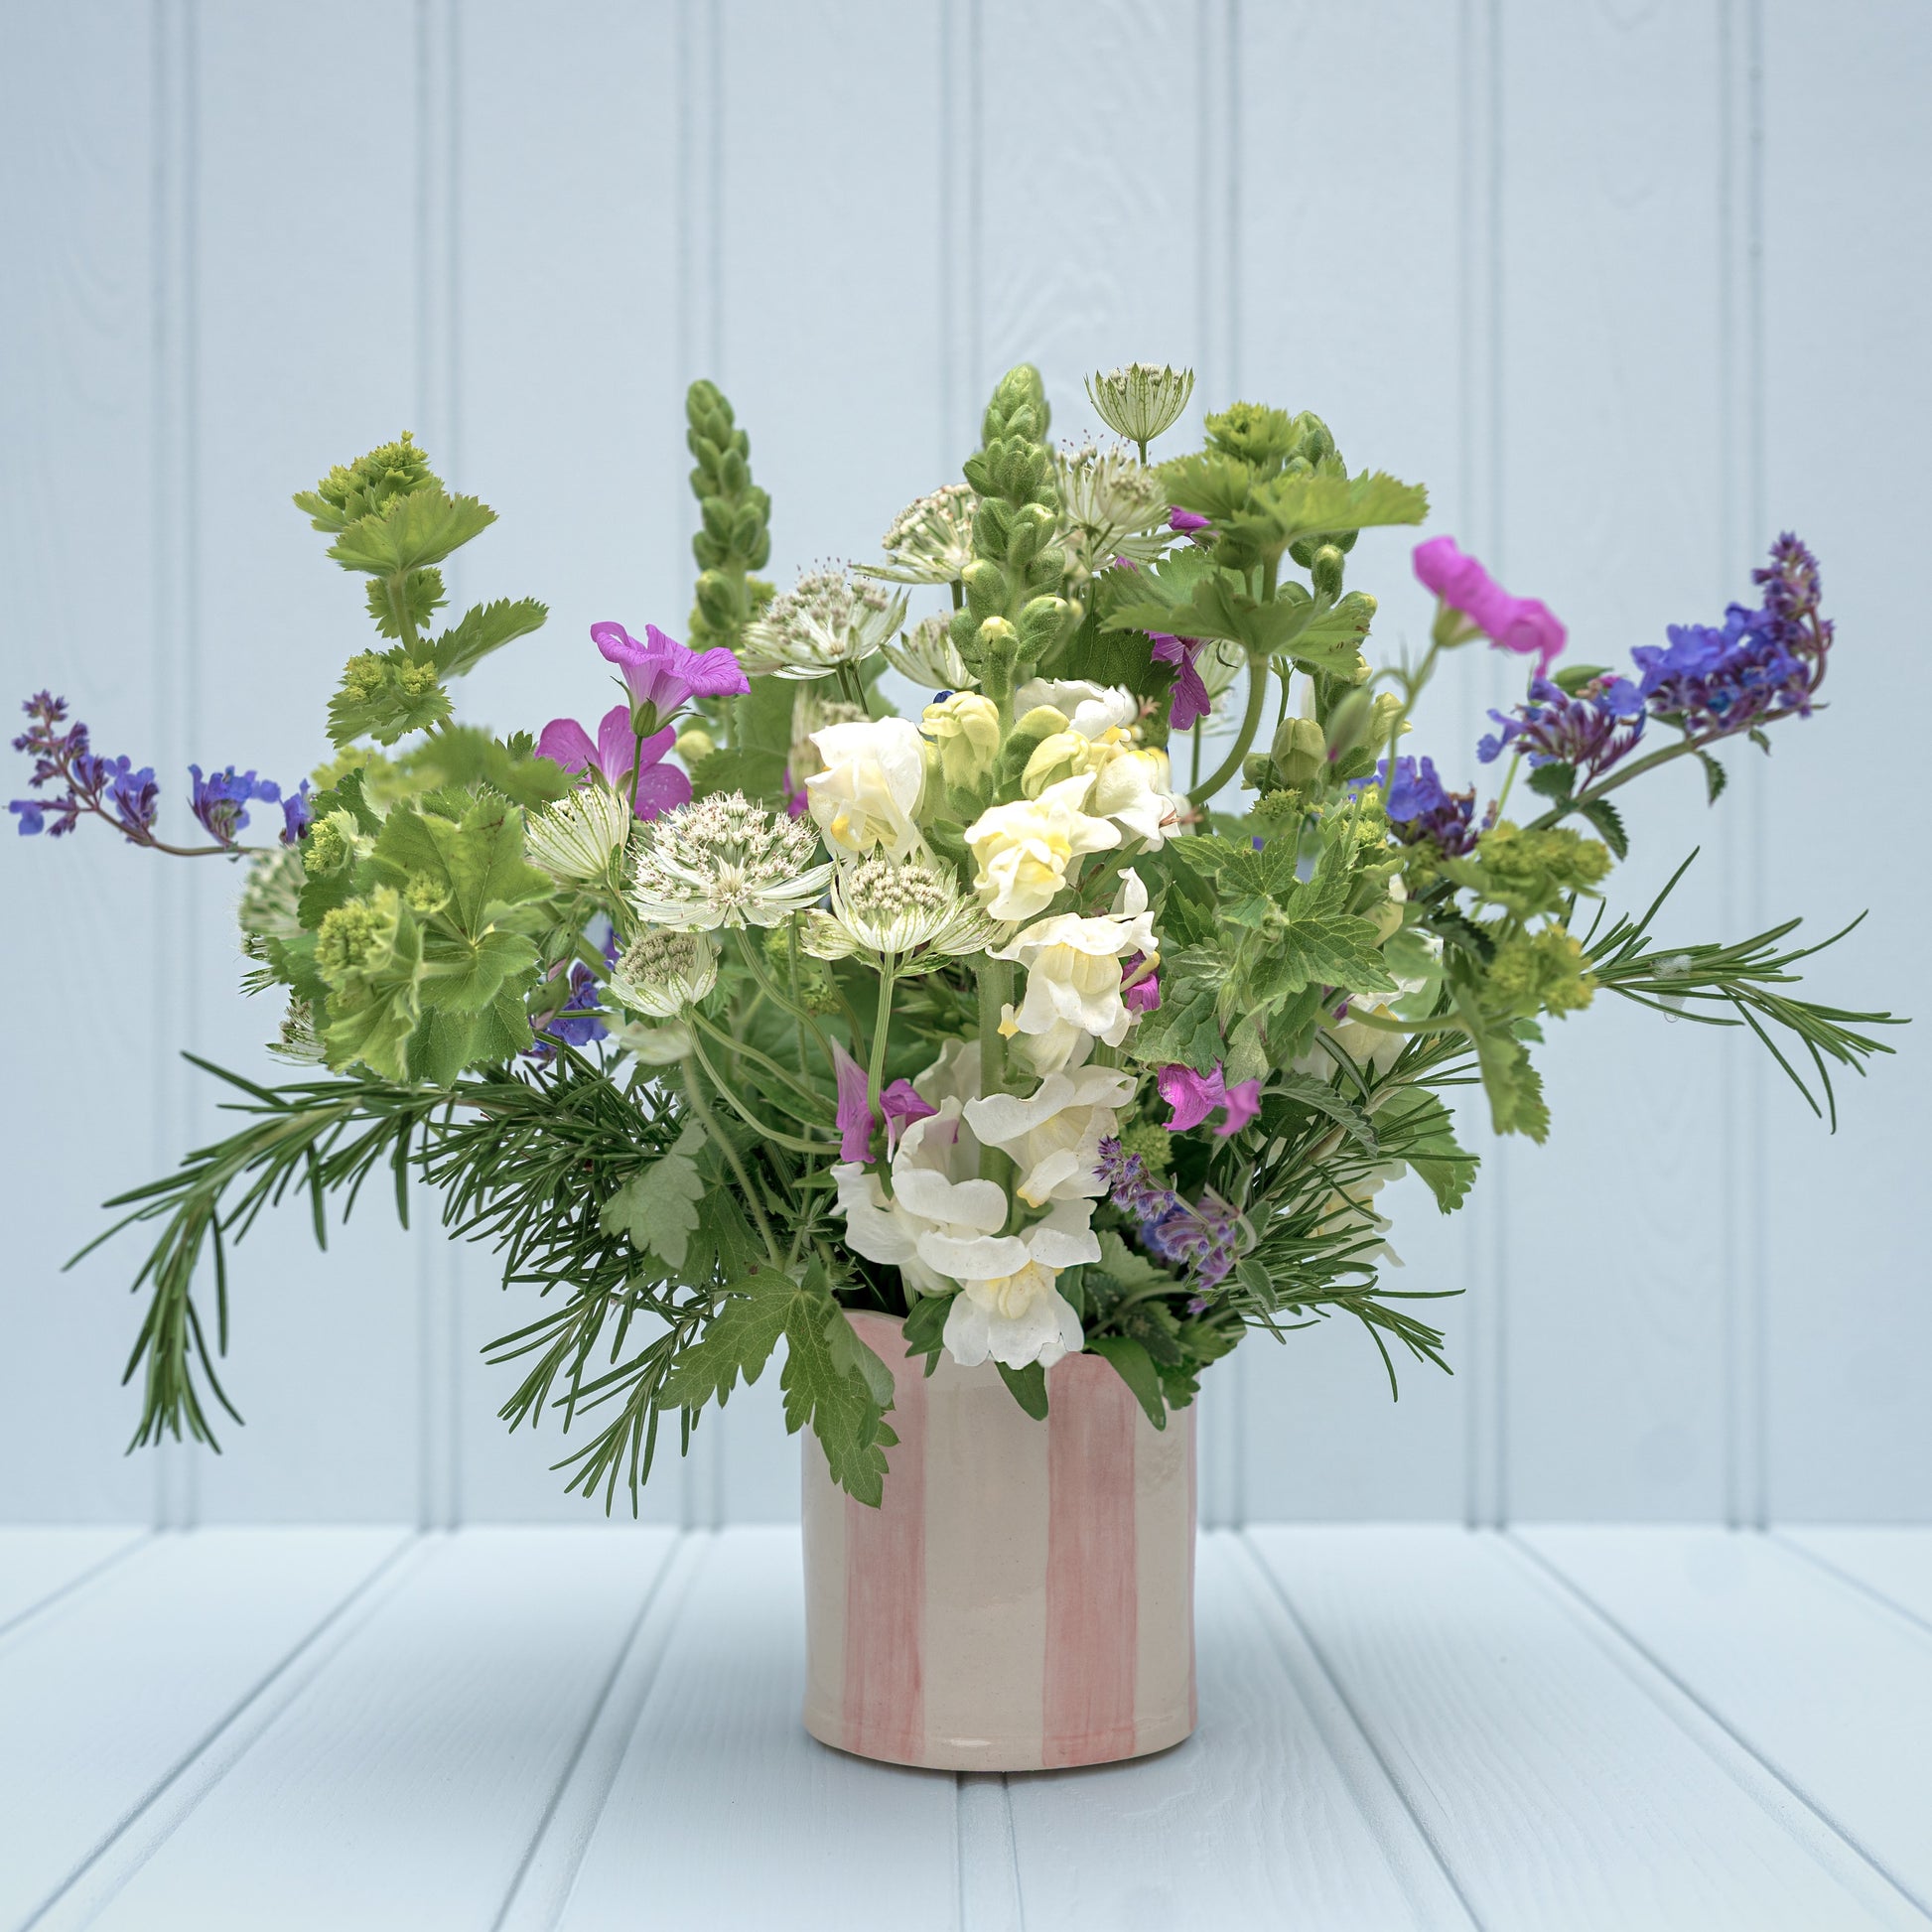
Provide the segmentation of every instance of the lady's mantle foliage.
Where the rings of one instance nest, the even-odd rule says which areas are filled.
[[[1820,1075],[1881,1049],[1860,1016],[1794,999],[1787,924],[1732,945],[1653,943],[1650,924],[1602,909],[1627,839],[1612,794],[1640,774],[1694,757],[1716,797],[1721,744],[1813,712],[1831,648],[1815,559],[1788,535],[1757,574],[1758,603],[1637,648],[1627,669],[1560,662],[1566,626],[1442,536],[1413,552],[1439,610],[1421,661],[1370,665],[1375,599],[1345,583],[1360,532],[1424,519],[1421,487],[1347,465],[1322,419],[1242,401],[1207,415],[1200,448],[1150,462],[1191,399],[1192,374],[1139,362],[1090,380],[1087,400],[1123,445],[1051,447],[1046,394],[1030,365],[1001,378],[964,468],[894,519],[879,564],[810,569],[782,593],[763,581],[771,508],[725,396],[694,383],[686,410],[700,519],[690,642],[607,620],[590,632],[621,695],[593,728],[566,717],[502,740],[453,721],[449,680],[544,618],[534,602],[483,604],[439,631],[444,560],[494,520],[477,499],[450,493],[406,435],[296,499],[364,588],[377,644],[349,660],[329,716],[336,757],[291,792],[249,770],[192,768],[186,803],[207,844],[164,846],[153,770],[100,757],[51,693],[29,700],[27,834],[100,817],[133,844],[251,859],[241,904],[250,986],[287,992],[277,1050],[306,1070],[275,1090],[240,1081],[242,1130],[117,1205],[163,1227],[148,1265],[141,1435],[210,1435],[202,1390],[224,1403],[194,1295],[196,1260],[293,1187],[323,1207],[387,1165],[404,1211],[413,1167],[458,1232],[497,1243],[507,1279],[543,1289],[542,1312],[492,1351],[524,1371],[505,1418],[589,1428],[564,1465],[587,1496],[646,1477],[659,1437],[759,1375],[782,1337],[786,1422],[813,1430],[837,1481],[876,1504],[890,1468],[893,1377],[847,1319],[860,1307],[898,1317],[907,1353],[996,1365],[1020,1404],[1043,1416],[1049,1367],[1082,1348],[1111,1362],[1157,1429],[1251,1326],[1280,1332],[1340,1311],[1418,1360],[1442,1362],[1440,1333],[1407,1311],[1377,1194],[1407,1171],[1450,1212],[1475,1181],[1444,1096],[1477,1088],[1494,1130],[1543,1138],[1551,1122],[1532,1054],[1546,1026],[1610,995],[1701,1021],[1795,1035]],[[1520,659],[1526,691],[1471,753],[1500,773],[1494,797],[1451,782],[1470,765],[1403,746],[1441,657],[1481,640]],[[932,690],[915,719],[893,716],[878,686],[886,663]],[[279,838],[245,847],[253,808],[281,806]]]

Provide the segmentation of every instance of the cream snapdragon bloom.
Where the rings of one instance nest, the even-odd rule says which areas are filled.
[[[1120,832],[1110,821],[1090,816],[1082,809],[1094,781],[1081,775],[1049,786],[1037,797],[989,807],[966,832],[965,838],[979,866],[974,886],[992,918],[1004,921],[1025,920],[1042,914],[1065,884],[1068,866],[1075,857],[1120,845]]]
[[[1042,737],[1029,759],[1021,783],[1027,795],[1038,795],[1049,785],[1072,775],[1092,774],[1096,781],[1086,807],[1094,816],[1110,818],[1122,832],[1156,851],[1178,830],[1184,803],[1173,792],[1170,760],[1166,752],[1141,746],[1135,731],[1141,708],[1132,693],[1118,687],[1101,687],[1085,681],[1033,680],[1016,695],[1016,710],[1023,719],[1036,719],[1045,712],[1060,720],[1062,726]]]
[[[1055,1286],[1061,1269],[1100,1259],[1098,1241],[1089,1228],[1091,1201],[1057,1203],[1041,1221],[1021,1235],[986,1242],[988,1274],[963,1279],[943,1326],[943,1344],[961,1367],[974,1367],[990,1358],[1012,1369],[1037,1362],[1046,1369],[1084,1344],[1079,1316]]]
[[[1053,680],[1035,678],[1018,687],[1013,700],[1016,719],[1041,708],[1057,712],[1066,722],[1066,728],[1091,741],[1110,730],[1131,728],[1139,716],[1139,700],[1124,687],[1099,685],[1087,680]]]
[[[1137,951],[1151,960],[1159,950],[1145,885],[1131,868],[1123,874],[1112,912],[1096,915],[1061,914],[1034,922],[989,956],[1019,962],[1027,968],[1027,986],[1019,1008],[1007,1008],[1001,1032],[1029,1035],[1028,1056],[1040,1073],[1065,1068],[1088,1036],[1118,1046],[1135,1019],[1122,997],[1123,959]]]
[[[925,780],[924,746],[917,728],[904,719],[888,718],[872,721],[831,724],[812,734],[810,741],[825,766],[805,780],[809,809],[829,849],[859,857],[880,847],[896,858],[904,858],[923,847],[914,819]]]
[[[986,1096],[967,1102],[964,1115],[980,1142],[1008,1151],[1019,1169],[1016,1191],[1030,1206],[1040,1207],[1051,1201],[1096,1197],[1107,1189],[1098,1173],[1101,1140],[1118,1132],[1118,1112],[1131,1098],[1137,1081],[1132,1074],[1105,1066],[1084,1066],[1073,1071],[1048,1073],[1029,1099],[1010,1094]]]

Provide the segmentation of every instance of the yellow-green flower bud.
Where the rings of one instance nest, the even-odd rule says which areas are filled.
[[[700,727],[693,725],[685,728],[676,739],[673,748],[679,758],[690,767],[716,751],[716,742],[709,733]]]
[[[1326,762],[1326,740],[1319,723],[1311,718],[1292,717],[1285,720],[1275,736],[1271,753],[1273,763],[1283,782],[1292,787],[1308,787],[1322,771]]]
[[[1343,580],[1345,558],[1342,551],[1333,544],[1324,544],[1314,551],[1311,566],[1312,580],[1317,596],[1332,600],[1339,596]]]
[[[1092,768],[1090,741],[1072,730],[1052,731],[1040,740],[1032,753],[1022,774],[1022,790],[1027,797],[1037,798],[1050,784],[1066,778],[1084,775]],[[1029,719],[1035,720],[1048,708],[1041,707],[1029,714]]]
[[[936,747],[941,773],[947,785],[971,789],[992,769],[1000,754],[1001,734],[998,707],[980,692],[957,692],[942,702],[926,706],[922,714],[922,732]]]

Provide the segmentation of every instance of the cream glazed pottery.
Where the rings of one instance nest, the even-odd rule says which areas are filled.
[[[815,1437],[803,1432],[803,1527],[807,1635],[806,1729],[823,1742],[870,1758],[940,1769],[1010,1771],[1103,1763],[1161,1750],[1188,1736],[1196,1719],[1193,1643],[1194,1409],[1179,1410],[1157,1432],[1110,1364],[1095,1355],[1069,1355],[1048,1371],[1049,1418],[1042,1425],[1022,1412],[991,1363],[965,1370],[944,1354],[929,1378],[922,1358],[906,1359],[897,1321],[864,1311],[852,1317],[860,1335],[892,1370],[897,1394],[883,1507],[872,1510],[835,1488]]]

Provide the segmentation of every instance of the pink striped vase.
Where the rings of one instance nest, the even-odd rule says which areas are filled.
[[[1175,1412],[1158,1433],[1110,1365],[1094,1355],[1068,1356],[1048,1372],[1049,1419],[1041,1425],[1022,1412],[990,1363],[967,1371],[943,1355],[933,1376],[906,1356],[897,1320],[859,1312],[855,1326],[896,1377],[895,1432],[883,1508],[862,1506],[834,1487],[816,1439],[804,1431],[803,1512],[808,1663],[804,1725],[820,1741],[870,1758],[941,1769],[1024,1770],[1110,1762],[1163,1749],[1189,1735],[1196,1721],[1192,1613],[1195,1505],[1193,1409]]]

